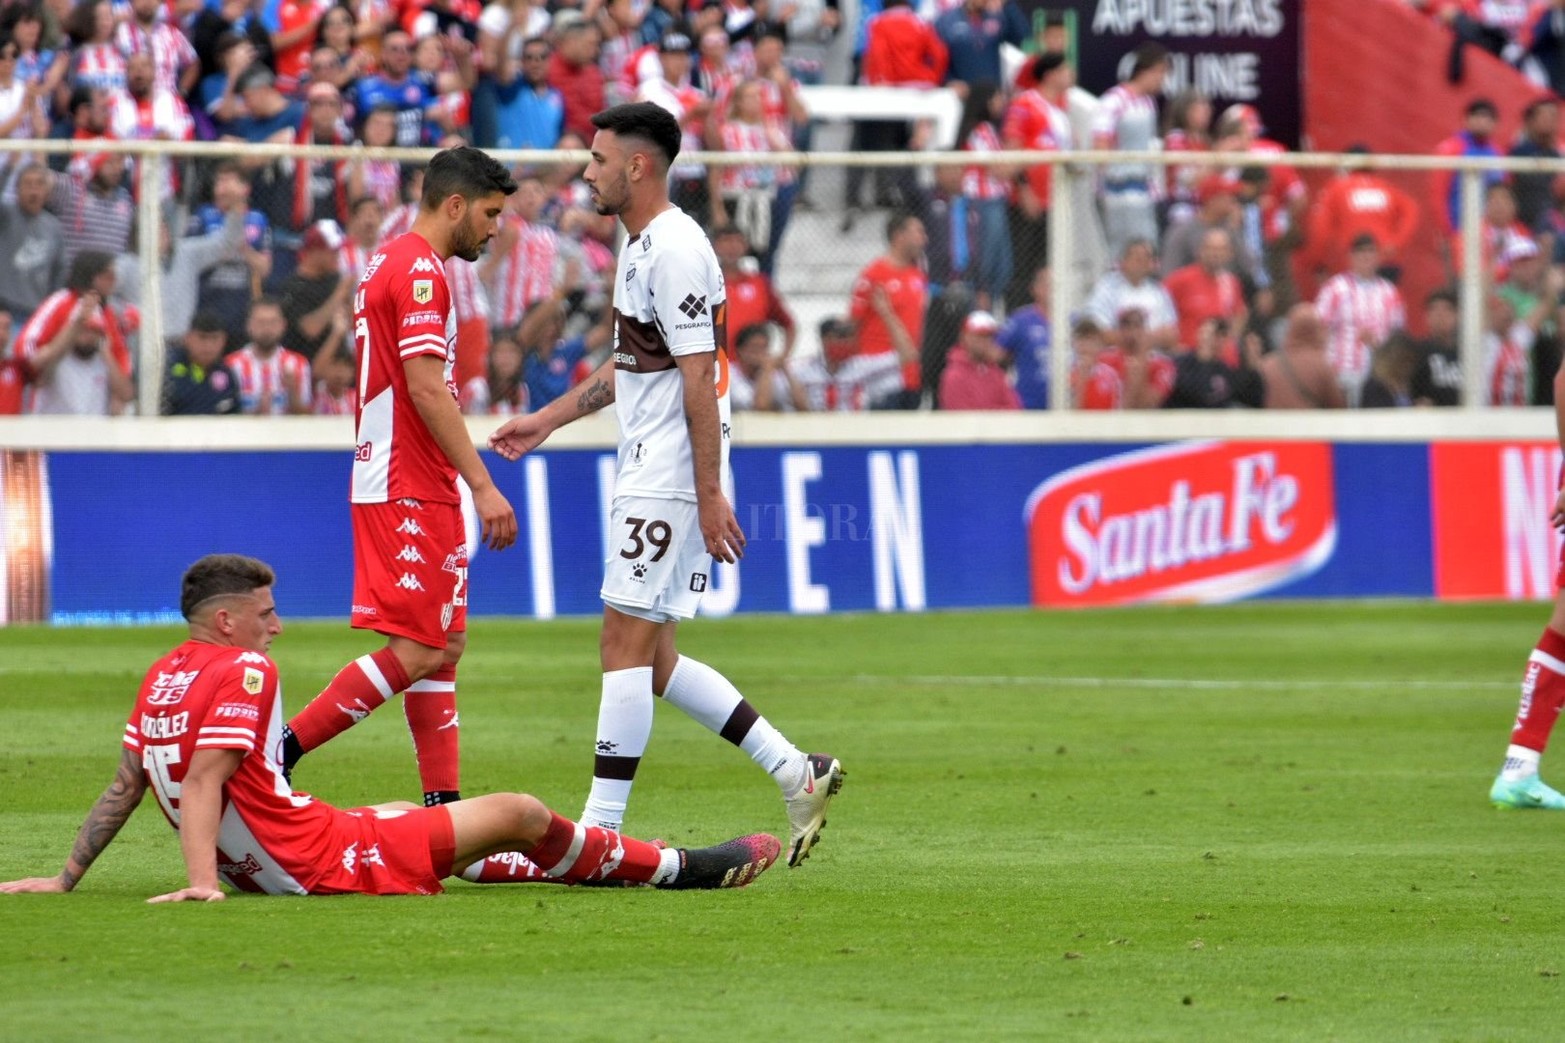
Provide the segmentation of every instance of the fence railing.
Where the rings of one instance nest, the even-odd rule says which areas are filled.
[[[1025,302],[1030,268],[1041,261],[1053,273],[1044,309],[1053,320],[1047,384],[1061,390],[1080,380],[1071,343],[1071,319],[1080,314],[1093,287],[1113,266],[1104,230],[1105,172],[1144,166],[1160,185],[1184,178],[1159,211],[1196,202],[1205,187],[1203,174],[1254,168],[1269,170],[1274,186],[1286,171],[1324,174],[1350,168],[1375,172],[1413,198],[1423,211],[1419,231],[1396,259],[1406,275],[1403,288],[1427,290],[1453,273],[1459,301],[1460,403],[1471,410],[1489,408],[1485,349],[1494,265],[1486,246],[1485,185],[1497,175],[1560,175],[1565,162],[1524,159],[1313,154],[996,152],[693,154],[679,160],[718,168],[740,166],[793,171],[803,205],[794,207],[768,266],[785,301],[801,321],[796,352],[805,356],[816,350],[815,321],[845,313],[854,275],[886,247],[882,227],[865,213],[875,206],[849,206],[841,199],[843,173],[853,169],[894,173],[886,209],[927,209],[952,182],[956,168],[1050,168],[1052,188],[1041,257],[1027,255],[1030,240],[1010,241],[1007,284],[977,288],[1001,314]],[[65,159],[93,154],[124,155],[134,160],[134,222],[120,259],[139,276],[140,329],[134,333],[135,413],[147,418],[163,411],[168,348],[187,332],[190,313],[228,279],[235,294],[213,300],[240,301],[277,287],[308,223],[295,220],[302,192],[296,160],[337,163],[337,177],[381,163],[415,164],[428,159],[429,150],[113,141],[0,141],[0,159],[21,153]],[[226,161],[244,165],[253,209],[270,216],[270,258],[249,241],[200,272],[197,281],[172,282],[168,248],[199,230],[202,207],[210,205],[215,171]],[[1318,272],[1298,277],[1298,251],[1314,248],[1302,223],[1310,211],[1277,198],[1266,219],[1292,225],[1266,230],[1268,256],[1255,259],[1258,274],[1281,264],[1293,296],[1308,298]],[[589,156],[582,152],[494,151],[500,160],[543,173],[550,190],[564,197]],[[1439,172],[1453,172],[1459,202],[1458,248],[1441,227],[1431,179]],[[494,330],[507,288],[491,279],[479,287]],[[602,224],[561,230],[562,238],[599,236],[611,251],[615,241]],[[225,311],[231,349],[246,335],[244,315]],[[1257,336],[1277,339],[1285,316],[1274,299],[1273,324]],[[1050,410],[1072,410],[1072,394],[1052,393]],[[320,350],[343,350],[329,324]],[[1168,227],[1159,224],[1157,248],[1168,248]],[[1419,311],[1423,300],[1407,295],[1407,311]],[[1547,383],[1553,372],[1533,372],[1533,383]],[[948,344],[935,342],[932,353],[938,362]],[[312,298],[285,298],[297,310]],[[292,330],[306,315],[286,314]],[[377,167],[382,193],[388,171]]]

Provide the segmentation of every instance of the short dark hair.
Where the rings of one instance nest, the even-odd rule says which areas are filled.
[[[259,588],[271,586],[275,581],[275,574],[271,567],[257,559],[237,554],[214,554],[205,556],[186,569],[181,581],[181,614],[188,620],[203,603],[218,597],[250,594]]]
[[[95,250],[82,250],[75,255],[68,270],[66,284],[68,289],[80,293],[90,289],[98,276],[114,267],[114,256],[106,252]]]
[[[189,331],[197,333],[226,333],[226,326],[220,316],[211,311],[201,311],[196,313],[190,322]]]
[[[1160,43],[1149,42],[1141,45],[1133,52],[1134,58],[1130,73],[1130,78],[1134,78],[1151,69],[1168,62],[1170,55],[1168,48]]]
[[[1350,251],[1355,252],[1366,249],[1379,249],[1379,240],[1370,232],[1361,232],[1353,237],[1350,243]]]
[[[894,211],[887,220],[885,234],[888,242],[912,221],[918,219],[918,215],[910,211]]]
[[[739,330],[734,342],[736,348],[754,336],[760,336],[770,341],[770,329],[768,324],[764,322],[749,323]]]
[[[710,233],[710,237],[713,242],[719,239],[727,236],[736,235],[742,236],[746,233],[735,225],[728,223],[722,223],[713,227]]]
[[[267,295],[258,295],[251,301],[248,314],[253,314],[258,308],[274,308],[284,315],[286,321],[286,312],[279,298]]]
[[[473,200],[498,192],[508,197],[516,191],[517,185],[505,166],[478,148],[464,145],[440,151],[432,157],[426,171],[421,204],[424,210],[435,210],[446,199],[454,195]]]
[[[1485,114],[1492,118],[1498,118],[1498,109],[1494,102],[1486,98],[1477,98],[1470,102],[1464,110],[1464,116],[1469,117],[1481,114]]]
[[[678,122],[672,114],[652,102],[633,102],[614,106],[593,115],[590,120],[595,128],[612,132],[617,136],[641,138],[655,147],[662,155],[665,167],[673,162],[680,152],[682,134]]]
[[[1064,65],[1067,59],[1063,52],[1055,51],[1049,51],[1041,54],[1034,60],[1031,71],[1032,78],[1039,83],[1050,73]]]

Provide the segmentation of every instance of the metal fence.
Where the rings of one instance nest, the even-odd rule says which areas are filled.
[[[780,370],[820,352],[820,324],[852,314],[855,285],[867,265],[887,252],[887,223],[902,212],[920,216],[931,243],[920,266],[929,281],[920,338],[926,392],[905,404],[939,407],[939,371],[970,314],[981,307],[1005,325],[1032,304],[1046,317],[1050,348],[1035,355],[1051,411],[1089,406],[1095,352],[1136,353],[1141,335],[1166,359],[1203,351],[1228,358],[1240,372],[1285,355],[1301,330],[1289,321],[1290,302],[1319,300],[1326,279],[1343,271],[1351,245],[1315,206],[1343,170],[1366,171],[1415,203],[1418,227],[1377,265],[1399,270],[1407,326],[1421,336],[1426,293],[1449,282],[1457,296],[1456,362],[1444,374],[1464,408],[1488,409],[1501,379],[1496,358],[1512,325],[1526,325],[1527,402],[1546,403],[1559,350],[1558,293],[1550,255],[1538,258],[1537,313],[1505,315],[1493,301],[1500,277],[1517,283],[1526,250],[1486,215],[1488,185],[1503,175],[1558,176],[1563,167],[1545,161],[1297,154],[812,152],[764,155],[709,154],[681,157],[680,187],[699,221],[736,223],[749,252],[739,271],[764,270],[795,321],[796,335],[770,337]],[[39,309],[66,283],[80,254],[108,253],[110,274],[101,279],[114,315],[93,331],[131,362],[128,412],[149,418],[166,412],[204,337],[226,356],[275,339],[303,357],[300,368],[233,363],[239,394],[231,412],[274,414],[340,411],[352,380],[346,292],[377,242],[406,222],[410,178],[428,151],[132,142],[5,142],[0,155],[9,161],[0,215],[25,247],[0,285],[0,306],[11,320],[8,359],[26,354],[22,331],[39,334]],[[572,312],[566,332],[590,331],[610,297],[617,227],[591,212],[579,175],[586,153],[495,152],[537,181],[536,192],[516,196],[517,216],[550,232],[549,271],[530,271],[513,233],[461,276],[458,304],[480,338],[462,376],[479,390],[528,351],[492,352],[540,295],[562,287]],[[1106,309],[1105,301],[1141,301],[1134,288],[1116,296],[1103,288],[1131,240],[1148,239],[1154,283],[1199,260],[1209,225],[1223,226],[1231,255],[1217,266],[1236,273],[1245,308],[1221,321],[1195,323],[1177,308],[1170,331],[1138,304]],[[15,228],[30,206],[21,170],[32,162],[50,170],[46,207],[59,227],[60,249],[44,258]],[[1016,177],[1047,168],[1049,206],[981,201],[972,191],[979,170]],[[1359,336],[1357,375],[1340,381],[1350,398],[1378,363],[1382,343]],[[685,176],[697,164],[756,172],[724,190],[721,179]],[[1455,235],[1445,231],[1440,204],[1460,211]],[[1225,284],[1207,267],[1195,293]],[[476,409],[502,409],[486,391]],[[28,379],[21,366],[7,372],[13,385]],[[1139,310],[1148,332],[1129,331]],[[1440,195],[1450,171],[1453,197]],[[866,193],[849,206],[846,189]]]

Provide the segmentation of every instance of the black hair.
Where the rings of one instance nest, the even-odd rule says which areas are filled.
[[[1063,52],[1051,51],[1042,53],[1034,60],[1031,70],[1032,79],[1040,83],[1049,74],[1065,64],[1067,59]]]
[[[918,215],[910,211],[894,211],[887,220],[885,234],[888,242],[892,239],[905,227],[912,221],[918,219]]]
[[[591,122],[596,129],[609,131],[620,137],[638,137],[653,145],[662,155],[665,169],[679,155],[682,135],[678,122],[672,114],[652,102],[636,102],[617,105],[592,115]]]
[[[993,116],[990,110],[992,101],[998,90],[996,83],[985,80],[980,80],[970,84],[967,96],[963,103],[963,108],[954,146],[961,149],[975,128],[983,123],[993,121]]]
[[[196,333],[226,333],[227,328],[220,316],[210,311],[201,311],[196,313],[190,321],[189,330]]]
[[[1353,237],[1350,243],[1350,251],[1356,252],[1362,249],[1379,248],[1379,241],[1374,235],[1368,232],[1361,232]]]
[[[188,621],[199,606],[213,598],[237,595],[248,595],[260,588],[275,584],[275,574],[271,567],[255,558],[234,554],[214,554],[205,556],[186,569],[181,581],[181,613]]]
[[[738,331],[734,343],[736,348],[752,337],[761,336],[769,340],[770,336],[769,325],[763,321],[746,325]]]
[[[70,264],[66,281],[67,288],[78,293],[90,290],[97,277],[107,271],[112,270],[114,263],[114,256],[104,251],[92,250],[82,250],[75,255]]]
[[[1134,60],[1130,73],[1132,79],[1151,69],[1155,68],[1168,62],[1170,54],[1168,48],[1161,44],[1154,42],[1149,42],[1141,45],[1134,52]]]
[[[1464,110],[1464,116],[1469,117],[1481,114],[1485,114],[1492,118],[1498,118],[1498,109],[1494,102],[1486,98],[1477,98],[1470,102]]]
[[[464,145],[443,150],[432,157],[426,171],[422,199],[422,209],[435,211],[449,196],[458,195],[472,201],[497,192],[509,196],[517,190],[517,184],[505,166],[478,148]]]

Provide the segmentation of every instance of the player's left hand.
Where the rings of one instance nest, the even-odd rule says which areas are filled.
[[[214,902],[226,900],[226,895],[220,889],[195,887],[187,887],[177,891],[152,897],[147,900],[148,904],[191,901]]]
[[[49,893],[66,893],[67,889],[59,876],[43,877],[26,878],[12,881],[0,882],[0,894]]]
[[[485,488],[473,490],[474,506],[481,523],[481,537],[487,546],[494,551],[504,550],[515,542],[517,531],[517,523],[514,510],[506,498],[492,484]]]
[[[747,540],[726,497],[716,496],[701,500],[699,504],[699,517],[701,530],[707,550],[716,560],[732,564],[742,558]]]

